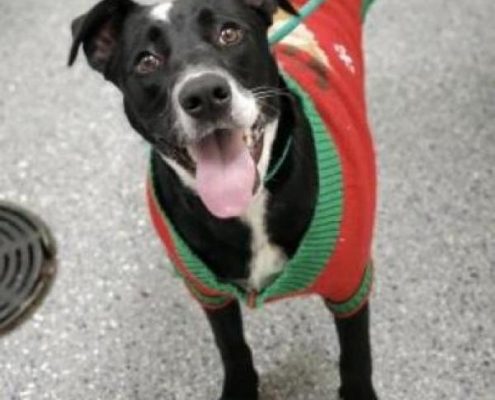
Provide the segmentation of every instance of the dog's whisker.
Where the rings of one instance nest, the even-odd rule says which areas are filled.
[[[289,92],[277,91],[267,91],[263,92],[259,91],[261,92],[255,92],[252,94],[256,97],[254,98],[271,97],[286,97],[291,98],[292,96],[293,95]]]

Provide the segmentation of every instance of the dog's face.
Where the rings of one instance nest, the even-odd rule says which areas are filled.
[[[279,80],[278,72],[267,41],[267,30],[278,4],[276,0],[168,0],[156,6],[141,6],[129,0],[104,0],[73,23],[74,41],[71,54],[70,65],[75,59],[78,48],[82,43],[90,65],[118,87],[123,93],[126,111],[132,125],[176,168],[191,175],[194,187],[209,210],[219,217],[230,217],[238,215],[246,208],[261,177],[259,165],[267,129],[274,130],[279,110],[277,91]]]

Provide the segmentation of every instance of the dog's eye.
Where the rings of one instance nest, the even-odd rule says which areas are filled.
[[[162,66],[163,62],[162,58],[149,52],[145,52],[138,57],[135,69],[136,72],[141,75],[147,75],[152,73],[158,70]]]
[[[236,26],[226,25],[221,29],[218,41],[221,46],[231,46],[239,43],[243,39],[244,33],[242,29]]]

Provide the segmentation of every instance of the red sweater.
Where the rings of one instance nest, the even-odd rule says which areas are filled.
[[[173,263],[194,296],[206,307],[222,307],[236,297],[253,306],[260,306],[266,302],[301,294],[318,294],[330,301],[336,315],[345,317],[357,312],[366,301],[372,285],[371,247],[375,210],[376,175],[374,150],[367,122],[364,87],[364,67],[361,41],[363,12],[371,0],[327,0],[291,35],[275,46],[274,52],[291,90],[300,97],[313,129],[318,162],[320,192],[313,220],[294,258],[289,261],[279,277],[260,293],[246,293],[236,286],[219,282],[202,262],[191,252],[172,226],[158,200],[154,189],[154,181],[151,173],[148,197],[152,219]],[[291,0],[297,6],[305,5],[305,0]]]

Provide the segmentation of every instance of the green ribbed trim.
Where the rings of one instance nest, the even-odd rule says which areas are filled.
[[[219,292],[218,297],[220,301],[226,297],[230,297],[234,296],[244,301],[248,300],[246,294],[237,287],[228,283],[221,283],[202,261],[191,251],[189,247],[182,238],[164,212],[157,196],[155,172],[151,161],[150,172],[152,194],[163,221],[167,228],[173,240],[178,255],[190,273],[201,283],[209,288]],[[190,292],[201,302],[207,305],[215,305],[217,301],[214,297],[201,296],[197,289]],[[175,265],[176,272],[182,277],[189,288],[193,288],[194,282],[188,282],[176,265]]]
[[[311,126],[316,153],[319,191],[313,217],[309,226],[294,257],[290,259],[284,267],[280,276],[269,286],[260,293],[256,301],[258,307],[268,300],[304,291],[312,285],[326,265],[335,247],[336,241],[339,235],[343,204],[342,191],[342,173],[340,161],[336,148],[326,127],[308,94],[290,77],[283,75],[289,89],[299,97],[305,114]]]
[[[201,304],[209,306],[215,308],[221,308],[225,306],[233,300],[233,295],[217,296],[209,296],[205,295],[197,290],[194,286],[188,282],[185,282],[186,286],[194,297],[199,300]]]
[[[362,19],[364,20],[366,17],[370,7],[374,2],[376,0],[363,0],[362,9]]]
[[[357,311],[367,298],[371,290],[373,279],[373,264],[371,261],[366,268],[365,274],[359,288],[356,293],[348,300],[342,303],[334,303],[327,300],[327,304],[336,316],[345,316]]]
[[[293,93],[300,98],[304,112],[308,119],[312,130],[317,159],[319,192],[312,220],[294,257],[287,262],[282,272],[273,283],[258,293],[254,305],[259,308],[267,301],[299,292],[303,292],[311,286],[325,267],[334,249],[339,233],[342,214],[342,174],[339,156],[330,135],[327,130],[312,101],[306,93],[294,80],[285,76],[286,83]],[[233,296],[244,302],[248,302],[248,295],[244,290],[233,284],[220,282],[207,266],[192,252],[166,216],[160,206],[160,202],[156,201],[162,217],[174,241],[179,256],[192,275],[205,286],[217,292],[220,299]],[[214,298],[205,296],[201,297],[197,292],[199,301],[204,301],[209,305],[217,302]],[[157,200],[155,187],[156,183],[151,165],[151,180],[155,198]]]

